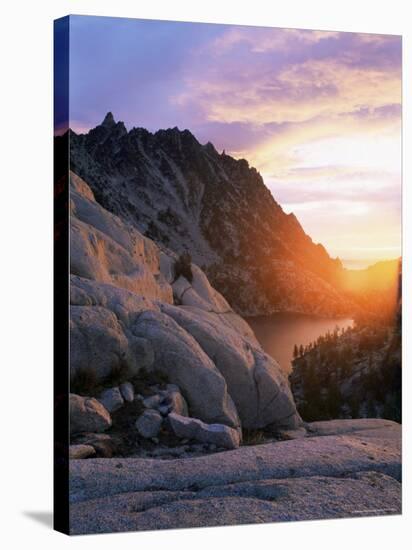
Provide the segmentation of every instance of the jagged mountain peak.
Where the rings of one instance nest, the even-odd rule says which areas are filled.
[[[105,116],[104,120],[102,121],[101,126],[108,127],[112,127],[116,125],[116,123],[113,115],[112,112],[109,111]]]

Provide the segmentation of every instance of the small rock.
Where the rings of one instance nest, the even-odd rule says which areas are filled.
[[[182,395],[178,389],[173,389],[168,391],[167,402],[170,406],[172,412],[184,416],[189,416],[187,403]],[[172,384],[168,386],[173,386]],[[178,387],[174,386],[176,388]]]
[[[111,458],[114,454],[116,449],[116,445],[113,439],[110,435],[106,434],[90,433],[86,433],[76,439],[76,441],[84,445],[91,446],[95,449],[97,457]]]
[[[80,443],[86,445],[92,445],[92,446],[97,442],[108,441],[112,439],[110,435],[101,433],[84,433],[81,435],[76,437],[76,443]]]
[[[175,413],[170,413],[168,417],[171,428],[177,437],[193,439],[203,443],[211,443],[229,449],[233,449],[239,447],[240,443],[240,439],[238,431],[223,424],[207,424],[198,419],[186,417]]]
[[[95,455],[96,453],[94,448],[90,445],[79,444],[69,445],[69,458],[72,459],[84,459]]]
[[[162,423],[162,418],[161,414],[157,411],[152,409],[147,409],[137,420],[135,425],[139,433],[142,437],[149,438],[153,438],[157,436],[160,430]]]
[[[105,407],[109,412],[113,412],[119,409],[123,406],[124,402],[122,395],[120,391],[119,387],[112,387],[114,388],[107,389],[102,392],[99,398],[99,400]]]
[[[148,409],[157,409],[159,406],[161,402],[161,397],[157,394],[151,396],[144,399],[143,402],[143,406]]]
[[[104,431],[110,427],[112,423],[110,414],[106,408],[97,400],[93,398],[85,397],[74,394],[70,394],[69,400],[70,416],[70,433],[73,434],[85,432],[100,432]]]
[[[167,416],[171,410],[170,406],[166,405],[160,405],[158,408],[158,410],[161,414],[163,416]]]
[[[123,398],[126,402],[133,402],[134,398],[134,389],[133,385],[129,382],[125,382],[120,385],[120,391]]]

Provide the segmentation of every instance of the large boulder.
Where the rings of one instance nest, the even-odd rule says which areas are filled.
[[[70,277],[70,304],[76,306],[98,306],[106,308],[113,312],[120,322],[127,326],[141,312],[149,309],[158,310],[158,306],[150,299],[143,295],[138,295],[131,291],[109,284],[87,279],[71,274]]]
[[[191,267],[192,273],[192,280],[190,283],[185,277],[180,276],[175,280],[171,279],[175,302],[182,306],[192,307],[207,312],[219,315],[220,322],[224,325],[236,331],[244,338],[252,344],[259,346],[253,331],[244,319],[243,319],[233,311],[224,297],[211,286],[205,273],[196,265],[192,263]],[[167,261],[163,253],[161,260],[161,269],[169,282],[170,272],[174,270],[170,267],[171,257]]]
[[[119,321],[114,313],[106,308],[98,306],[70,306],[70,345],[71,377],[72,381],[78,372],[89,371],[93,373],[97,381],[103,380],[111,375],[113,371],[124,371],[132,375],[136,373],[142,365],[141,358],[147,358],[147,342],[141,339],[134,338]]]
[[[160,271],[160,251],[153,241],[145,237],[132,226],[106,210],[93,200],[93,195],[84,181],[79,184],[79,178],[71,175],[70,203],[71,209],[70,236],[71,241],[70,260],[70,273],[89,279],[110,284],[130,290],[139,295],[172,303],[172,289]]]
[[[179,307],[163,304],[161,310],[171,317],[187,332],[191,335],[214,363],[226,381],[229,393],[233,399],[242,422],[242,426],[248,428],[261,428],[271,424],[275,427],[294,428],[300,424],[300,418],[297,412],[288,382],[277,363],[259,347],[254,345],[231,326],[227,324],[222,323],[221,316],[195,307]]]
[[[153,350],[148,340],[134,336],[128,328],[129,324],[143,311],[150,309],[158,310],[158,306],[146,297],[137,295],[125,289],[71,275],[70,286],[71,376],[74,377],[78,371],[88,371],[95,377],[97,383],[110,376],[113,371],[126,371],[131,375],[135,374],[142,368],[150,369],[154,358]]]
[[[74,394],[70,394],[69,399],[70,425],[70,431],[71,435],[84,432],[102,432],[111,427],[112,423],[110,414],[102,404],[97,399],[81,396]]]
[[[172,285],[174,295],[178,302],[184,305],[197,307],[206,311],[215,311],[221,313],[232,310],[223,296],[212,287],[203,271],[196,265],[192,263],[191,268],[193,278],[190,283],[184,276],[179,276]]]
[[[132,328],[133,332],[136,336],[143,336],[151,341],[155,354],[154,368],[166,374],[171,382],[178,385],[188,403],[191,415],[208,423],[222,423],[234,427],[239,426],[239,420],[236,409],[228,392],[224,377],[220,374],[214,363],[201,348],[194,338],[183,329],[169,316],[159,312],[147,311],[139,316]]]
[[[173,431],[177,437],[185,439],[193,439],[205,443],[213,444],[219,447],[230,449],[234,449],[240,446],[240,436],[239,431],[222,424],[207,424],[196,418],[189,418],[185,416],[174,413],[169,413],[168,420]]]

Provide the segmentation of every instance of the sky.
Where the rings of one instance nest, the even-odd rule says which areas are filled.
[[[191,131],[201,143],[212,142],[217,149],[238,158],[245,158],[258,169],[274,197],[287,213],[294,212],[314,242],[321,242],[332,256],[339,256],[350,267],[400,255],[401,197],[401,40],[399,36],[191,23],[96,17],[70,16],[70,125],[76,132],[84,132],[100,123],[109,110],[129,128],[144,127],[151,131],[177,126]]]

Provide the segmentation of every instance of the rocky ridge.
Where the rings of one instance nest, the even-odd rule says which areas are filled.
[[[155,241],[160,247],[172,250],[176,253],[189,252],[195,263],[203,268],[214,287],[222,293],[236,311],[246,315],[267,314],[277,311],[292,311],[328,315],[341,315],[348,313],[348,302],[341,294],[336,283],[342,273],[340,261],[331,259],[322,245],[313,243],[293,214],[287,215],[265,186],[260,174],[244,160],[236,160],[228,155],[218,153],[211,143],[202,146],[188,130],[181,131],[177,128],[159,131],[153,134],[142,128],[134,128],[128,132],[122,122],[116,122],[109,112],[102,124],[82,136],[70,131],[70,148],[71,168],[88,182],[99,204]]]

